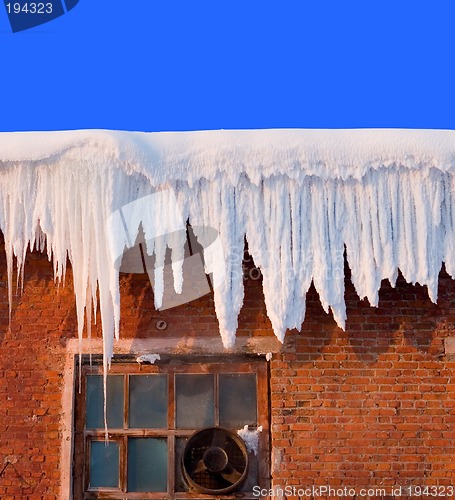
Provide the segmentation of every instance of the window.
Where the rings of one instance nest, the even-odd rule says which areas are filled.
[[[112,365],[107,381],[107,415],[109,442],[105,444],[104,435],[103,383],[102,366],[94,364],[82,364],[81,391],[76,392],[74,475],[74,497],[84,499],[107,498],[113,499],[180,498],[216,497],[242,494],[242,498],[253,498],[253,486],[267,487],[269,472],[268,445],[268,407],[267,366],[264,360],[233,358],[228,362],[218,362],[204,358],[197,360],[193,357],[190,361],[172,358],[149,365],[121,361]],[[254,439],[241,439],[236,432],[246,426]],[[250,445],[257,441],[257,450]]]

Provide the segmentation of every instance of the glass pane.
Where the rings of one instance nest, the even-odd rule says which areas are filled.
[[[238,429],[246,425],[257,425],[256,374],[223,374],[219,376],[219,398],[220,426],[230,428]]]
[[[186,445],[190,437],[184,437],[182,438],[176,437],[175,442],[175,458],[174,462],[175,466],[175,491],[178,492],[188,491],[188,485],[184,479],[182,471],[182,463],[183,453]]]
[[[119,443],[111,441],[107,444],[103,441],[92,441],[90,448],[90,488],[104,487],[119,488]]]
[[[86,428],[104,428],[104,409],[103,386],[103,377],[100,375],[88,375],[87,380],[86,413]],[[108,427],[113,428],[123,428],[124,394],[124,383],[122,375],[109,375],[107,378],[107,415]]]
[[[135,492],[144,492],[148,491],[153,492],[162,492],[167,491],[167,464],[168,456],[166,439],[150,438],[130,438],[128,441],[128,491]]]
[[[209,427],[214,425],[214,375],[176,375],[176,428],[195,429],[205,427]]]
[[[167,428],[168,425],[167,420],[168,396],[167,391],[167,375],[133,375],[129,377],[129,428]]]

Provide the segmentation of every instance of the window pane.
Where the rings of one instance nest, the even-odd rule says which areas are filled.
[[[166,439],[149,438],[130,438],[128,441],[128,491],[137,492],[143,492],[147,491],[154,492],[160,491],[163,492],[167,490],[167,443]]]
[[[257,425],[257,419],[256,379],[256,374],[219,374],[219,398],[220,426],[230,428],[238,429],[246,425]]]
[[[90,488],[104,487],[119,488],[119,443],[111,441],[106,445],[104,441],[92,441],[90,448]]]
[[[175,491],[179,492],[188,491],[188,486],[183,476],[182,467],[182,463],[183,453],[186,445],[190,437],[184,437],[182,438],[176,437],[175,442],[175,468],[174,466],[175,474]]]
[[[145,376],[139,375],[129,376],[129,428],[167,428],[167,409],[168,405],[167,382],[167,375],[149,375]]]
[[[86,428],[104,428],[104,409],[103,386],[103,377],[100,375],[88,375],[87,380],[86,419]],[[123,375],[111,375],[107,377],[107,415],[108,427],[113,428],[123,428],[124,392]]]
[[[205,427],[209,427],[214,425],[214,375],[176,375],[176,428],[195,429]]]

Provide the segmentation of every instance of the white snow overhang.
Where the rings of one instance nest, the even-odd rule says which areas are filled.
[[[381,279],[388,279],[394,285],[399,268],[407,282],[426,285],[431,300],[436,301],[438,274],[444,261],[447,272],[455,277],[455,131],[436,130],[271,130],[156,133],[133,133],[113,131],[82,131],[0,134],[0,227],[5,239],[8,268],[10,303],[12,270],[15,257],[20,276],[28,248],[47,249],[58,281],[64,276],[68,257],[73,269],[79,333],[82,337],[85,313],[92,310],[98,288],[106,359],[112,356],[114,335],[118,337],[120,302],[117,257],[133,241],[141,223],[148,241],[159,235],[161,241],[146,246],[149,253],[155,252],[156,277],[159,284],[166,246],[172,249],[175,290],[180,292],[183,237],[175,236],[188,219],[202,240],[206,227],[218,233],[217,244],[205,249],[205,269],[213,274],[215,304],[224,346],[234,345],[237,317],[243,302],[242,260],[245,236],[254,262],[262,271],[266,308],[276,336],[282,341],[287,329],[300,328],[305,316],[305,295],[313,281],[325,311],[331,310],[339,326],[345,326],[344,280],[344,253],[345,249],[357,294],[377,306]],[[125,216],[130,234],[125,236]],[[160,303],[158,286],[155,302]]]

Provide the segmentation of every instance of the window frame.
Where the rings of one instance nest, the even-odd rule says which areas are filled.
[[[120,440],[120,457],[119,480],[120,489],[98,489],[88,490],[89,478],[85,471],[89,462],[89,443],[90,439],[104,440],[105,429],[85,429],[86,396],[87,390],[86,375],[103,375],[102,359],[98,356],[93,358],[91,365],[88,356],[84,356],[80,368],[80,377],[76,376],[74,427],[73,483],[74,498],[89,499],[101,498],[132,499],[160,498],[165,499],[216,498],[238,498],[239,492],[230,494],[213,496],[191,491],[176,491],[176,439],[189,437],[202,428],[186,429],[176,427],[176,416],[175,385],[176,376],[182,374],[213,374],[215,387],[214,394],[215,426],[219,426],[219,391],[218,374],[256,373],[257,426],[264,428],[259,435],[259,449],[257,463],[258,487],[267,488],[270,482],[269,403],[269,375],[268,364],[264,358],[256,355],[208,356],[184,356],[180,357],[166,356],[154,364],[138,364],[132,356],[116,356],[111,365],[109,375],[124,375],[124,388],[123,429],[109,429],[109,439]],[[144,493],[138,492],[126,492],[127,483],[127,440],[132,437],[158,437],[167,439],[167,492]],[[129,376],[151,374],[167,374],[168,402],[167,429],[128,428],[129,384]],[[257,498],[250,492],[241,492],[243,498]],[[75,369],[79,376],[79,365]]]

